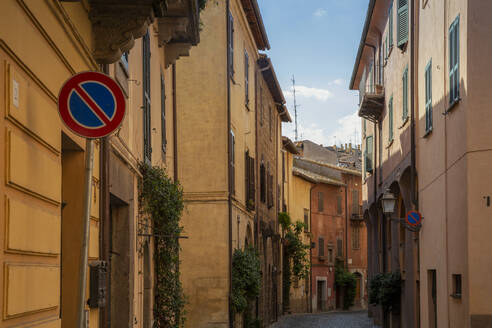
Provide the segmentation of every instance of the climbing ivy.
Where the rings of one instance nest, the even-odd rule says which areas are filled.
[[[259,296],[261,285],[261,272],[259,254],[252,246],[246,246],[244,250],[240,249],[236,249],[233,254],[232,265],[232,296],[231,298],[232,308],[235,313],[242,313],[248,308],[248,302],[255,300]]]
[[[382,273],[378,274],[371,279],[369,285],[369,303],[375,305],[380,305],[387,311],[391,311],[395,312],[399,311],[400,305],[401,284],[402,284],[401,276],[399,272],[392,272],[390,273]]]
[[[355,275],[351,273],[344,268],[343,263],[337,263],[335,270],[335,282],[338,289],[343,289],[343,309],[347,310],[354,305],[355,298],[356,292],[356,284],[357,284]]]
[[[201,11],[205,8],[207,0],[198,0],[199,8],[200,12]]]
[[[141,163],[139,167],[143,177],[139,182],[139,203],[141,215],[149,217],[151,222],[154,239],[154,264],[155,268],[154,305],[154,328],[175,328],[183,326],[185,321],[185,313],[184,308],[186,300],[180,280],[179,263],[179,246],[178,237],[183,229],[180,225],[180,220],[184,206],[182,189],[178,182],[175,182],[168,177],[164,169]]]

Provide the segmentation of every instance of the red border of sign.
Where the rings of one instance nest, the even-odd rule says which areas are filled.
[[[416,227],[417,226],[422,223],[422,217],[421,213],[413,210],[408,212],[407,213],[407,214],[405,218],[405,220],[408,225]],[[419,218],[419,220],[418,222],[414,224],[409,222],[408,217],[410,213],[414,213],[418,214]]]
[[[125,107],[126,107],[125,97],[119,85],[110,77],[103,73],[92,71],[87,71],[76,74],[66,81],[60,90],[58,98],[58,111],[61,119],[69,129],[79,136],[92,139],[105,137],[115,131],[122,124],[126,111]],[[87,81],[93,81],[101,83],[111,91],[115,99],[116,109],[110,124],[101,128],[91,129],[81,126],[70,114],[68,103],[69,97],[75,86]]]

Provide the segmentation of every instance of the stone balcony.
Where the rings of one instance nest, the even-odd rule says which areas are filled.
[[[371,72],[367,75],[364,73],[362,77],[361,82],[359,86],[359,110],[358,115],[372,122],[375,122],[379,120],[384,109],[385,97],[384,86],[377,81],[373,78],[373,74]]]
[[[178,57],[188,55],[190,48],[199,43],[199,7],[198,0],[88,0],[90,8],[89,17],[92,23],[94,43],[94,58],[101,64],[113,63],[120,59],[123,53],[130,50],[133,46],[135,40],[145,35],[150,25],[157,21],[154,26],[157,30],[159,45],[165,47],[165,58],[166,66],[173,64]]]

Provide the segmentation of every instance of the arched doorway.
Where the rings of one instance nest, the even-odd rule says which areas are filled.
[[[354,302],[354,305],[358,307],[358,306],[362,306],[363,290],[363,286],[362,275],[358,272],[354,272],[354,273],[356,280],[356,290]]]

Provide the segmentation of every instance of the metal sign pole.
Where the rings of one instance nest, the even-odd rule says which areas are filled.
[[[83,206],[84,210],[83,217],[83,233],[82,246],[80,252],[79,275],[79,282],[78,317],[77,319],[79,328],[85,328],[85,307],[87,270],[88,254],[89,230],[91,206],[92,184],[94,150],[93,140],[91,139],[86,139],[85,175],[84,198],[84,202]]]

